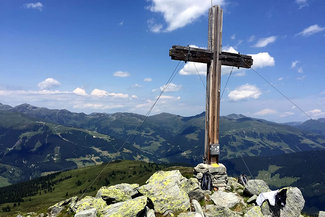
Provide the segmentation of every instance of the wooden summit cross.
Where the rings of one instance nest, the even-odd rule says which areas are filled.
[[[209,11],[209,21],[208,44],[208,49],[203,49],[180,46],[174,46],[170,49],[169,54],[173,60],[179,60],[203,63],[207,63],[206,98],[205,130],[205,144],[204,163],[210,164],[219,163],[219,152],[220,154],[219,138],[220,102],[220,92],[221,70],[221,65],[223,65],[246,68],[250,68],[253,64],[253,60],[251,56],[225,52],[221,52],[222,42],[222,16],[223,12],[220,6],[212,6]]]

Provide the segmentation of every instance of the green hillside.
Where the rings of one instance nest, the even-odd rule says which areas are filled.
[[[135,130],[146,116],[130,113],[116,113],[112,114],[96,113],[88,115],[81,113],[73,113],[66,110],[52,110],[24,104],[13,108],[2,105],[0,109],[0,182],[2,186],[57,171],[82,167],[89,165],[94,165],[116,159],[142,160],[159,163],[168,163],[179,162],[194,165],[202,161],[204,138],[204,113],[190,117],[184,117],[166,113],[150,116],[139,130]],[[222,160],[243,156],[268,156],[305,151],[325,149],[325,137],[315,133],[309,132],[293,127],[234,114],[221,118],[221,134],[220,139]]]

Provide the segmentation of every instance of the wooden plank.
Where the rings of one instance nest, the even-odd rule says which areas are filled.
[[[180,46],[175,46],[175,45],[169,50],[169,54],[173,60],[178,60],[194,62],[206,63],[210,63],[211,62],[213,58],[213,54],[210,50],[197,48],[188,47]],[[221,60],[222,65],[224,65],[245,68],[249,68],[253,65],[253,60],[251,56],[233,53],[226,52],[222,52],[219,56],[219,60]]]

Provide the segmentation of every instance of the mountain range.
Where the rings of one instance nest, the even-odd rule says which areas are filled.
[[[85,114],[81,113],[75,113],[65,110],[50,109],[37,107],[28,104],[24,104],[14,107],[0,104],[0,182],[2,186],[37,177],[53,172],[77,168],[118,159],[140,160],[161,163],[180,163],[192,165],[202,162],[204,138],[204,113],[195,116],[187,117],[165,113],[154,115],[147,118],[142,115],[130,113],[116,113],[112,114],[100,113]],[[242,115],[232,114],[221,118],[220,140],[221,148],[221,160],[247,156],[271,156],[304,151],[325,150],[325,135],[319,126],[324,126],[324,119],[308,121],[296,126],[291,126],[248,117]],[[319,127],[311,127],[315,125]]]

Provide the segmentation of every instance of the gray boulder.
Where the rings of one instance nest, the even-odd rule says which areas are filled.
[[[264,216],[262,212],[260,207],[258,206],[253,206],[252,208],[247,211],[244,215],[244,217],[262,217]]]
[[[210,197],[212,201],[213,201],[216,206],[220,207],[224,207],[231,208],[235,206],[239,203],[241,202],[240,196],[239,198],[235,193],[230,192],[216,191],[218,192],[214,192]]]
[[[76,216],[73,217],[96,217],[97,215],[97,210],[94,208],[86,210],[80,212],[74,215]]]
[[[202,174],[207,172],[209,171],[208,167],[209,169],[209,166],[210,165],[201,163],[197,165],[194,169],[195,173],[202,173]]]
[[[147,199],[148,198],[144,196],[140,196],[140,197],[122,202],[117,203],[107,206],[104,210],[103,208],[102,215],[100,216],[109,217],[114,217],[118,216],[125,217],[130,217],[141,216],[139,215],[146,212]]]
[[[109,204],[113,203],[120,202],[132,199],[133,196],[139,193],[138,192],[136,189],[140,186],[137,184],[131,184],[123,183],[121,184],[120,184],[108,187],[105,186],[100,188],[97,193],[96,198],[101,198],[107,202]]]
[[[200,189],[196,189],[188,193],[189,198],[192,200],[194,199],[198,201],[201,201],[205,199],[205,195],[206,195],[205,191]]]
[[[255,202],[257,198],[257,195],[254,195],[248,199],[247,202],[249,204]]]
[[[196,213],[200,214],[200,216],[204,217],[204,214],[201,206],[197,200],[192,200],[192,203],[194,207]]]
[[[63,201],[61,201],[48,208],[48,214],[50,217],[54,217],[58,216],[63,209],[67,206],[73,204],[75,204],[78,198],[78,197],[74,196],[76,197],[72,197]]]
[[[301,192],[298,187],[289,187],[287,188],[287,192],[286,205],[282,208],[284,209],[280,209],[280,216],[286,217],[290,217],[299,216],[304,206],[305,202],[305,201]]]
[[[170,213],[178,213],[186,211],[190,208],[190,201],[188,195],[182,186],[181,183],[185,182],[186,178],[182,176],[178,169],[173,171],[160,171],[155,173],[147,180],[147,184],[142,186],[137,189],[142,194],[148,197],[153,202],[154,206],[155,212],[163,214],[167,212]]]
[[[206,207],[205,216],[208,217],[240,217],[240,215],[239,214],[235,212],[230,210],[229,208],[225,207],[219,207],[215,205],[207,205]]]
[[[300,190],[296,187],[287,187],[280,190],[287,189],[286,198],[286,203],[284,207],[274,206],[270,206],[267,200],[262,203],[261,208],[263,215],[268,216],[292,217],[294,217],[300,216],[302,210],[304,206],[305,201]]]
[[[271,191],[268,186],[265,182],[265,181],[257,179],[253,179],[248,181],[245,187],[244,193],[248,194],[249,195],[258,195],[263,192],[266,192]]]

